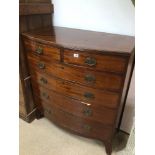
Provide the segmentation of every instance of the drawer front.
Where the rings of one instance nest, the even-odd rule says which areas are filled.
[[[29,68],[33,68],[37,70],[63,79],[66,80],[74,82],[91,87],[93,87],[99,89],[105,89],[113,91],[120,91],[121,89],[122,84],[123,80],[123,76],[108,73],[100,72],[89,70],[85,68],[76,67],[60,64],[62,63],[50,63],[46,61],[41,61],[34,57],[29,57],[29,64],[31,64],[31,67]],[[39,69],[41,68],[37,65],[40,63],[44,64],[44,68]]]
[[[50,91],[42,87],[39,87],[39,89],[35,89],[36,96],[35,94],[36,101],[39,95],[39,97],[41,101],[42,102],[40,103],[45,102],[49,104],[54,106],[58,106],[61,109],[76,116],[77,116],[81,117],[85,119],[86,118],[90,120],[94,120],[102,123],[108,125],[114,125],[115,120],[116,116],[116,110],[105,108],[101,106],[97,106],[86,104],[78,100],[72,99],[68,97],[64,96],[52,91]]]
[[[38,57],[38,58],[42,58],[50,61],[60,61],[60,49],[58,48],[46,45],[44,45],[40,43],[35,42],[27,39],[24,39],[24,44],[26,51],[28,55],[31,54],[32,54]]]
[[[45,117],[49,118],[51,120],[58,125],[65,128],[66,129],[70,130],[76,133],[87,137],[96,138],[103,140],[105,140],[111,138],[112,134],[112,127],[110,126],[104,126],[103,124],[93,121],[92,121],[77,117],[69,113],[65,112],[54,106],[52,106],[48,104],[43,102],[43,108]]]
[[[115,72],[120,73],[124,73],[126,66],[127,61],[126,58],[119,56],[114,56],[99,54],[89,52],[68,50],[64,50],[64,63],[71,64],[79,65],[103,71]]]
[[[106,107],[115,108],[118,106],[119,96],[119,94],[105,91],[98,90],[96,89],[83,86],[69,82],[59,79],[47,76],[47,75],[39,73],[40,72],[33,72],[32,79],[32,84],[35,84],[33,85],[38,86],[38,83],[46,88],[48,88],[49,89],[70,97],[94,104],[98,104],[102,105]]]

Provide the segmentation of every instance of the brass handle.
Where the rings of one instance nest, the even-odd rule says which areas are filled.
[[[45,64],[40,62],[39,64],[38,62],[38,67],[41,69],[45,69]]]
[[[94,94],[88,92],[87,91],[84,95],[85,98],[90,99],[94,99],[95,98]]]
[[[95,79],[96,80],[94,76],[90,74],[89,74],[85,76],[85,81],[93,83],[94,81],[95,83]]]
[[[42,77],[40,80],[43,84],[47,84],[47,80],[46,79]]]
[[[39,47],[38,46],[35,52],[39,55],[42,55],[43,53],[43,48]]]
[[[49,95],[44,92],[43,91],[42,95],[44,98],[49,99]]]
[[[85,60],[85,64],[87,64],[89,66],[95,66],[96,64],[96,59],[92,57],[87,57]]]
[[[92,110],[91,109],[87,107],[87,108],[84,109],[83,112],[85,116],[92,116]]]
[[[86,124],[86,125],[83,126],[85,130],[89,131],[93,128],[91,126]]]
[[[51,110],[47,109],[44,109],[44,112],[47,114],[51,114]]]

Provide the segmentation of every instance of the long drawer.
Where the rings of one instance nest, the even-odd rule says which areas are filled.
[[[83,68],[76,66],[77,67],[65,65],[61,63],[51,62],[43,60],[45,59],[40,60],[36,57],[31,55],[30,54],[28,58],[29,62],[29,65],[35,70],[37,70],[46,73],[50,75],[53,75],[62,79],[74,82],[91,87],[97,88],[100,89],[105,89],[113,91],[120,91],[122,86],[123,80],[123,76],[118,75],[109,73],[95,71],[87,69],[82,67]]]
[[[117,93],[105,91],[100,90],[83,86],[59,79],[54,77],[50,77],[44,74],[38,72],[34,72],[33,70],[32,79],[32,84],[36,86],[34,87],[39,87],[39,85],[40,85],[50,90],[52,90],[67,96],[73,97],[73,98],[84,101],[84,102],[88,102],[92,104],[98,104],[107,107],[113,108],[117,108],[119,99],[119,94]]]
[[[101,123],[95,122],[97,121],[92,121],[75,116],[69,113],[65,112],[57,107],[52,105],[46,104],[48,103],[43,102],[42,104],[44,112],[44,115],[58,125],[73,132],[87,137],[96,138],[103,140],[107,140],[107,139],[111,138],[112,133],[113,131],[111,126],[106,126]]]
[[[109,55],[103,54],[99,54],[95,52],[91,52],[70,50],[64,50],[64,62],[68,64],[80,65],[83,66],[91,68],[97,70],[113,72],[122,73],[124,72],[126,67],[127,61],[128,60],[124,57],[120,56]]]
[[[39,87],[39,89],[35,88],[34,89],[36,94],[35,95],[35,99],[37,102],[39,98],[40,102],[40,103],[45,102],[49,103],[51,105],[57,106],[61,109],[76,116],[76,115],[80,117],[101,122],[104,124],[109,125],[113,125],[115,121],[117,111],[114,109],[108,109],[101,106],[91,104],[87,103],[64,96],[52,91],[49,91],[49,90],[42,87]]]

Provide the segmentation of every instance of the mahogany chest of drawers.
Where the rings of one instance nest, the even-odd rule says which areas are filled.
[[[111,145],[115,130],[117,127],[121,109],[122,109],[126,94],[130,78],[132,65],[134,61],[134,37],[110,34],[101,32],[97,32],[73,29],[56,27],[35,30],[30,32],[26,32],[22,34],[25,51],[31,76],[31,84],[32,84],[34,100],[37,106],[39,116],[43,115],[59,126],[79,135],[92,138],[98,139],[104,142],[107,154],[110,155],[112,151]]]

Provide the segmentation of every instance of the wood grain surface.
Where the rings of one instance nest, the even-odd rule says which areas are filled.
[[[132,51],[134,47],[134,41],[135,41],[134,37],[113,34],[101,32],[90,31],[74,29],[69,28],[57,27],[50,27],[48,28],[35,30],[30,32],[23,33],[23,37],[29,38],[33,40],[36,40],[45,44],[53,44],[61,46],[66,48],[75,49],[94,51],[100,51],[115,54],[113,55],[120,54],[129,56]]]
[[[104,90],[108,90],[113,91],[120,92],[121,90],[123,80],[123,76],[115,74],[103,72],[100,72],[89,69],[82,67],[70,65],[66,65],[62,63],[58,62],[53,62],[51,57],[51,61],[48,61],[42,58],[39,58],[30,54],[29,53],[28,58],[29,64],[33,70],[36,70],[42,73],[44,73],[50,75],[55,76],[59,78],[61,77],[62,79],[76,83],[91,87]],[[38,66],[39,63],[43,63],[45,66],[45,68],[44,69],[40,69]]]
[[[93,104],[99,104],[106,107],[113,108],[117,108],[119,99],[119,93],[110,92],[106,91],[102,91],[97,89],[92,88],[83,86],[66,81],[54,77],[50,77],[44,74],[38,73],[40,72],[34,72],[33,70],[32,79],[32,85],[40,87],[38,86],[40,85],[50,90],[52,90],[67,96],[73,97],[73,98],[84,101],[85,102],[89,102]],[[87,92],[88,93],[92,95],[90,97],[86,97]],[[43,82],[46,81],[48,82]]]
[[[35,97],[36,102],[38,102],[38,97],[40,101],[40,106],[42,102],[48,103],[48,104],[52,105],[57,106],[64,111],[65,111],[79,117],[86,118],[90,120],[94,120],[98,122],[100,122],[106,125],[113,125],[115,120],[117,110],[115,109],[108,109],[96,104],[96,105],[73,99],[74,98],[67,97],[63,95],[57,93],[44,88],[45,87],[39,87],[39,89],[36,87],[34,87]]]
[[[75,132],[86,137],[95,138],[102,140],[109,140],[107,139],[111,138],[112,128],[108,126],[104,126],[104,125],[95,121],[92,121],[78,117],[63,111],[64,110],[60,110],[58,107],[54,106],[48,104],[43,102],[42,104],[44,109],[44,115],[58,125],[67,129]]]

